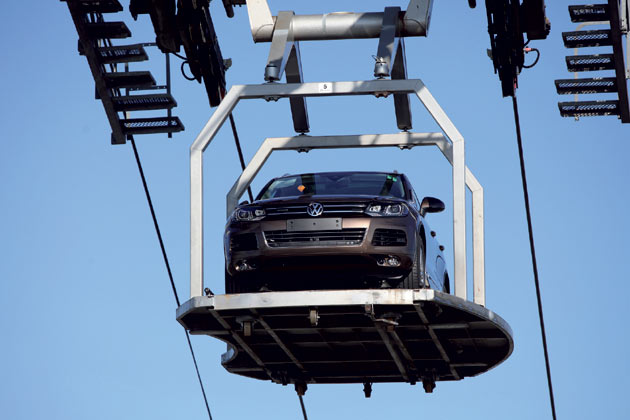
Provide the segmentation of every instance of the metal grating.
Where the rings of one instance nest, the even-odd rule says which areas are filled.
[[[606,78],[595,78],[573,79],[568,79],[556,80],[555,83],[558,94],[602,93],[617,92],[617,82],[615,77],[608,77]]]
[[[107,84],[108,88],[131,88],[152,86],[155,85],[155,80],[149,71],[131,71],[129,72],[114,72],[104,73],[103,76]]]
[[[126,119],[121,120],[121,124],[124,134],[144,134],[165,133],[178,132],[184,130],[184,127],[178,117],[157,117],[155,118],[148,118]]]
[[[558,104],[561,116],[566,117],[596,116],[611,115],[619,115],[619,101],[615,100],[609,100],[605,101],[595,101],[573,102],[562,102]]]
[[[587,31],[583,31],[563,32],[562,35],[565,47],[570,48],[592,47],[599,46],[608,46],[612,45],[611,32],[610,30],[591,30]]]
[[[75,2],[78,4],[78,9],[83,13],[115,13],[119,12],[123,10],[122,6],[118,0],[79,0]]]
[[[242,234],[230,235],[230,251],[245,251],[254,250],[258,249],[258,245],[255,233],[246,233]]]
[[[165,94],[139,95],[120,96],[112,98],[116,111],[136,111],[145,110],[168,109],[174,108],[177,104],[173,97],[167,93]]]
[[[372,245],[377,246],[407,246],[407,241],[406,233],[404,230],[394,229],[375,229],[372,240]]]
[[[595,54],[593,55],[583,55],[567,56],[566,59],[567,69],[572,72],[608,70],[614,69],[614,54]]]
[[[104,64],[130,62],[144,61],[148,59],[147,53],[146,52],[141,44],[135,44],[133,45],[117,46],[96,48],[96,52],[100,62]]]
[[[609,9],[607,4],[596,4],[592,5],[577,5],[569,6],[569,12],[572,22],[587,22],[610,21]]]
[[[86,34],[92,39],[119,39],[131,37],[131,33],[130,31],[124,22],[91,22],[85,24]]]
[[[296,232],[289,232],[285,230],[267,231],[264,232],[265,241],[269,247],[299,247],[322,246],[332,246],[357,245],[362,242],[365,234],[365,228],[347,228],[349,229],[333,230],[310,231]]]

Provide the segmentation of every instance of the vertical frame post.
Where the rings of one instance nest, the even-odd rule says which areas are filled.
[[[203,247],[203,152],[214,138],[220,128],[239,101],[243,86],[234,86],[229,91],[191,146],[190,151],[190,193],[191,197],[190,218],[190,297],[203,296],[203,282],[204,272],[203,259],[204,255]]]
[[[452,143],[452,153],[453,159],[452,163],[453,193],[453,238],[454,270],[454,295],[463,299],[467,299],[466,244],[466,224],[465,201],[465,156],[464,139],[424,84],[418,80],[417,96]]]

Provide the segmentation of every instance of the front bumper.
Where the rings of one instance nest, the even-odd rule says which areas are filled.
[[[342,217],[341,231],[333,231],[333,238],[315,231],[306,233],[299,241],[278,243],[271,237],[270,232],[287,232],[287,220],[264,220],[257,222],[232,222],[227,226],[225,238],[226,271],[233,276],[252,276],[268,274],[274,275],[307,276],[312,274],[320,277],[323,271],[330,275],[338,274],[344,276],[392,278],[399,279],[405,276],[411,271],[416,250],[417,227],[415,219],[410,215],[402,217]],[[380,229],[403,232],[406,240],[404,245],[383,245],[383,241],[375,241],[375,233]],[[379,265],[383,257],[396,256],[401,264],[395,267]],[[249,267],[246,271],[237,270],[237,266],[245,261]],[[247,237],[245,249],[234,244]],[[355,240],[358,231],[363,232],[360,241]],[[340,234],[344,232],[352,232],[351,236]],[[255,238],[255,242],[250,239]]]

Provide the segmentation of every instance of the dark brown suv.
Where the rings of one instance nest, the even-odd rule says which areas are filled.
[[[430,196],[419,201],[405,174],[370,172],[326,172],[283,176],[271,180],[262,190],[253,203],[244,202],[237,207],[228,221],[224,237],[226,294],[275,290],[350,289],[357,288],[417,288],[428,287],[448,292],[449,287],[445,261],[440,247],[425,220],[426,213],[444,211],[444,202]]]

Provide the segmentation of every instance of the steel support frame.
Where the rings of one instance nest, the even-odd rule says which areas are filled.
[[[626,79],[627,75],[627,70],[624,64],[624,54],[622,42],[622,20],[620,15],[623,11],[620,12],[618,0],[608,0],[610,17],[611,35],[615,66],[615,70],[619,102],[619,113],[622,123],[630,123],[630,105],[628,95],[628,91]]]
[[[626,79],[630,79],[630,0],[622,0],[622,32],[625,36],[626,40]]]
[[[280,98],[364,95],[387,96],[391,94],[415,94],[419,99],[450,141],[452,153],[453,193],[453,242],[455,295],[466,300],[466,214],[465,201],[466,175],[464,138],[420,79],[399,80],[384,80],[338,82],[323,82],[290,84],[235,85],[229,91],[190,147],[191,228],[190,245],[191,264],[190,269],[190,297],[203,296],[203,153],[240,100],[245,99],[259,99],[276,100]]]

